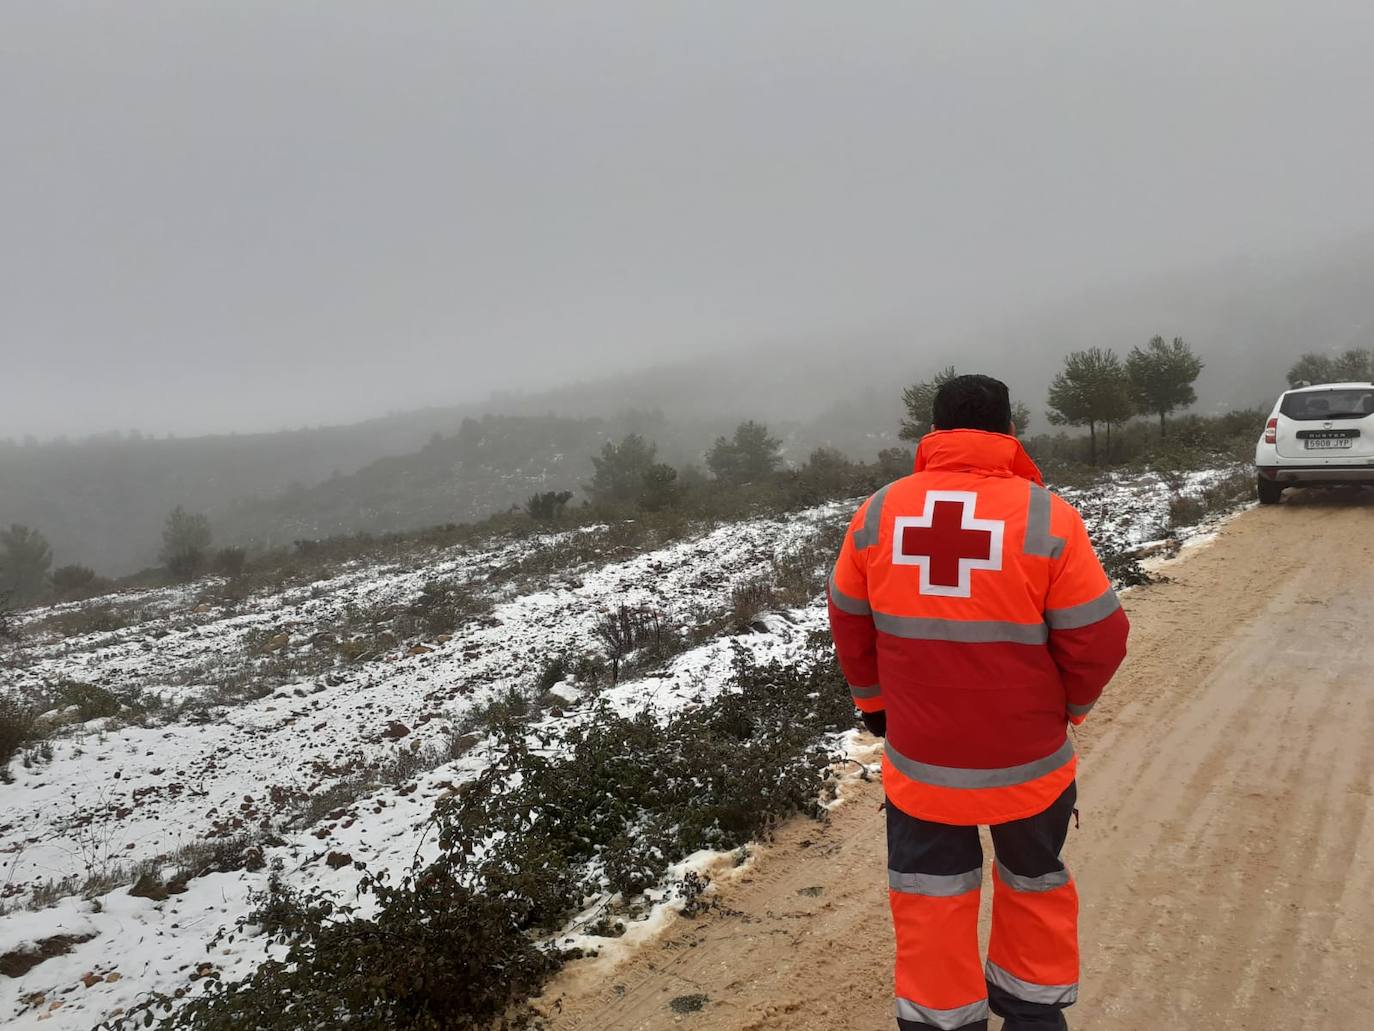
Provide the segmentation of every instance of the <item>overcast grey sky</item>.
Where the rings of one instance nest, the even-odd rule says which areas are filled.
[[[1339,236],[1374,225],[1374,4],[1256,0],[835,3],[831,0],[496,2],[93,2],[6,0],[0,7],[0,436],[126,429],[175,433],[296,426],[479,397],[494,388],[540,387],[595,370],[766,339],[966,325],[1097,282]]]

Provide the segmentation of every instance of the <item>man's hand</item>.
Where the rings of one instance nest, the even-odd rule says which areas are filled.
[[[885,737],[886,731],[886,714],[884,709],[874,712],[860,712],[861,718],[865,726],[872,735],[879,737]]]

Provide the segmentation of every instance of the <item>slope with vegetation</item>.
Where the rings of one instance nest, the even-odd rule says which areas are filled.
[[[406,535],[337,537],[249,557],[233,576],[215,575],[18,613],[7,649],[8,809],[0,833],[7,912],[0,920],[0,959],[19,975],[0,983],[0,1011],[75,1029],[102,1018],[139,1025],[148,1013],[182,1027],[297,1026],[307,1008],[316,1027],[476,1027],[533,991],[571,948],[590,950],[667,905],[704,905],[690,855],[741,848],[787,812],[814,811],[853,715],[825,646],[821,589],[838,534],[858,498],[909,469],[909,452],[862,465],[820,449],[799,469],[776,469],[777,444],[761,426],[722,438],[730,469],[751,468],[748,483],[683,476],[665,506],[649,442],[620,440],[602,448],[595,502],[579,507],[535,495],[525,509],[476,525]],[[1137,559],[1248,497],[1249,477],[1231,477],[1228,451],[1258,430],[1237,420],[1176,419],[1165,445],[1147,425],[1116,440],[1138,463],[1089,476],[1080,439],[1045,437],[1030,442],[1086,517],[1121,584],[1146,576]]]

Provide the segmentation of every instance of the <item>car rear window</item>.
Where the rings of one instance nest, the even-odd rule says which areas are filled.
[[[1280,408],[1281,413],[1291,419],[1305,421],[1344,419],[1358,419],[1374,414],[1374,389],[1338,389],[1323,391],[1307,391],[1287,394],[1284,398]]]

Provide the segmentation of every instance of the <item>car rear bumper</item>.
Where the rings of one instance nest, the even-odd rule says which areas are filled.
[[[1318,466],[1290,465],[1257,465],[1258,476],[1284,484],[1303,485],[1374,484],[1374,464],[1364,462],[1357,464],[1326,464]]]

